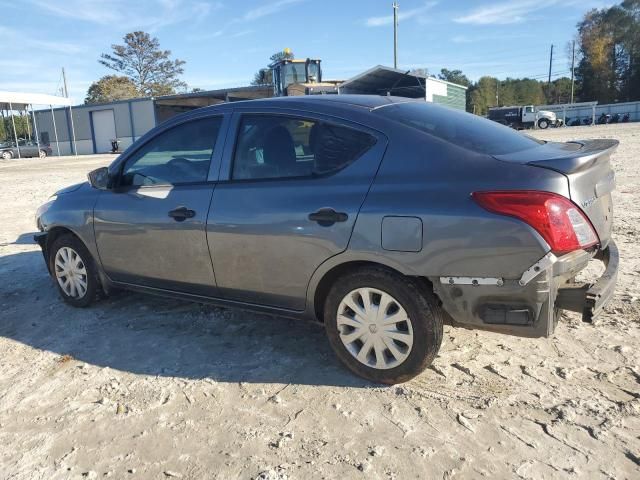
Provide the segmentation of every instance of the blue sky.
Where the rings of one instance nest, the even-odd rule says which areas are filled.
[[[119,43],[125,33],[139,29],[147,31],[158,37],[163,48],[172,50],[175,57],[186,60],[184,80],[192,87],[209,89],[246,85],[252,79],[254,72],[265,65],[273,52],[290,47],[298,57],[322,58],[324,78],[345,79],[377,64],[392,65],[392,0],[66,0],[0,0],[3,19],[0,29],[0,40],[4,46],[0,62],[0,90],[54,93],[60,84],[60,67],[66,67],[70,93],[76,103],[81,103],[91,81],[111,72],[97,62],[100,53],[108,51],[111,43]],[[542,77],[547,73],[550,43],[555,45],[553,72],[558,75],[569,71],[566,44],[575,35],[575,25],[589,8],[607,6],[615,2],[596,0],[427,0],[400,0],[399,68],[427,67],[433,74],[443,67],[463,70],[472,80],[484,75]]]

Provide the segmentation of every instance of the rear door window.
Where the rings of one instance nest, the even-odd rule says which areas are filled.
[[[498,155],[511,153],[536,147],[545,143],[492,121],[467,113],[425,102],[407,102],[389,105],[373,111],[377,113],[455,145],[481,154]]]
[[[376,138],[369,134],[355,129],[325,121],[280,115],[256,114],[243,115],[234,156],[232,179],[239,180],[254,180],[276,178],[310,177],[334,173],[354,162],[376,143]]]

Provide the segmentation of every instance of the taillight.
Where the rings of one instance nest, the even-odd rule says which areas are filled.
[[[484,208],[494,213],[515,217],[525,222],[536,230],[550,246],[553,252],[560,254],[590,247],[598,243],[598,238],[590,222],[576,205],[568,199],[555,193],[539,191],[490,191],[486,192],[475,192],[471,195],[475,201]]]

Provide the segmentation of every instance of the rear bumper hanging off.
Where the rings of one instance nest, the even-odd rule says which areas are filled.
[[[555,303],[556,307],[562,309],[582,313],[582,321],[592,323],[594,319],[603,309],[613,296],[616,284],[619,262],[619,255],[617,247],[613,241],[610,242],[606,249],[599,251],[595,258],[602,260],[606,267],[604,274],[594,282],[586,283],[572,283],[559,288]]]

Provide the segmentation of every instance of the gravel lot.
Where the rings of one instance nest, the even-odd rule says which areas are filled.
[[[613,160],[617,174],[615,237],[622,256],[617,295],[596,327],[582,324],[576,314],[565,315],[553,338],[532,340],[446,327],[442,351],[431,368],[412,382],[396,387],[380,387],[357,379],[339,366],[319,325],[122,292],[87,310],[75,310],[61,302],[47,273],[40,252],[31,240],[36,207],[57,189],[84,179],[89,170],[112,161],[110,156],[0,162],[0,479],[151,478],[481,478],[640,478],[640,249],[637,243],[640,227],[640,124],[626,124],[539,131],[534,135],[547,139],[614,137],[622,142]]]

